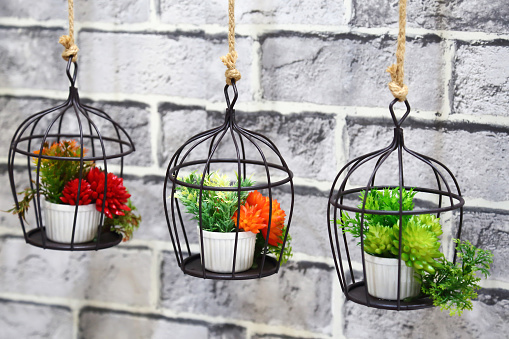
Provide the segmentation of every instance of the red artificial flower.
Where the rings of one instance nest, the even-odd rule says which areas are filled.
[[[130,208],[126,204],[130,196],[123,184],[123,179],[118,177],[112,173],[107,173],[107,191],[105,200],[104,195],[105,173],[95,166],[89,173],[86,180],[89,182],[93,192],[92,196],[96,201],[96,208],[98,211],[102,211],[103,198],[105,201],[104,213],[109,218],[113,218],[114,215],[125,215],[124,211],[130,211]]]
[[[264,197],[259,191],[253,191],[248,195],[245,206],[241,206],[240,225],[244,230],[254,228],[261,231],[265,239],[267,238],[267,234],[269,221],[270,205],[270,201],[268,197]],[[268,243],[273,246],[277,246],[283,242],[282,238],[286,213],[280,208],[280,204],[276,200],[272,200],[272,204],[271,225]],[[259,217],[262,219],[264,227],[260,227]],[[237,215],[235,212],[233,219],[236,225],[236,219]],[[247,211],[243,213],[243,208]],[[257,218],[252,217],[253,215]]]
[[[79,179],[75,179],[68,182],[65,186],[62,192],[63,196],[59,198],[66,204],[75,205],[78,200],[77,198],[79,182]],[[79,205],[89,205],[92,201],[92,196],[94,192],[92,190],[90,184],[86,181],[82,179],[81,182],[81,187],[79,199]]]

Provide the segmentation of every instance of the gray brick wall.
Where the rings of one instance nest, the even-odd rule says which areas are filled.
[[[484,282],[473,310],[456,319],[436,309],[407,312],[374,310],[344,300],[331,256],[326,216],[327,200],[332,180],[346,161],[391,143],[392,124],[387,107],[392,98],[387,88],[389,76],[384,69],[394,62],[398,15],[396,0],[313,0],[237,1],[237,46],[241,76],[237,114],[241,126],[267,135],[275,142],[295,175],[295,206],[292,227],[294,258],[276,275],[256,281],[210,281],[184,276],[177,266],[163,211],[162,190],[166,168],[172,155],[186,139],[221,122],[225,105],[223,99],[224,67],[218,58],[227,52],[227,1],[152,0],[122,1],[90,0],[75,2],[76,38],[80,50],[78,83],[82,100],[111,114],[132,135],[137,151],[125,159],[125,182],[142,216],[142,225],[130,242],[108,250],[90,253],[63,253],[26,246],[16,217],[0,212],[0,338],[153,338],[272,339],[400,337],[411,338],[506,338],[508,329],[509,275],[509,179],[507,150],[509,143],[509,11],[506,1],[409,1],[405,79],[413,112],[404,125],[407,146],[444,162],[456,175],[466,200],[463,236],[478,246],[492,250],[495,256],[491,277]],[[58,38],[68,30],[66,0],[36,1],[5,0],[0,3],[0,175],[0,210],[10,209],[12,200],[7,172],[7,155],[12,134],[23,118],[66,99],[68,84]],[[406,158],[405,173],[414,185],[431,184],[433,177]],[[393,158],[389,160],[377,180],[394,185]],[[285,188],[273,190],[283,207],[290,204],[289,190]],[[14,171],[19,191],[28,183],[21,165]],[[361,169],[352,178],[350,184],[364,184],[370,168]],[[446,240],[452,238],[451,214],[443,217]],[[350,253],[358,273],[360,252]],[[190,233],[190,244],[197,245],[195,232]],[[227,146],[217,152],[228,153]],[[29,229],[36,223],[29,219]]]

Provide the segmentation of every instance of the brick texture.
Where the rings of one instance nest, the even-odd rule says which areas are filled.
[[[117,92],[147,94],[159,94],[216,100],[223,101],[224,72],[225,68],[219,58],[227,52],[225,36],[208,36],[202,33],[182,34],[118,33],[84,30],[79,35],[81,48],[86,51],[81,56],[81,67],[80,86],[91,92]],[[236,48],[239,54],[237,67],[243,75],[238,87],[245,101],[253,95],[250,86],[250,66],[252,55],[252,39],[238,37]],[[137,46],[133,51],[132,46]],[[113,59],[105,58],[106,55]]]
[[[183,275],[176,265],[173,253],[165,253],[162,269],[162,306],[170,308],[177,311],[188,312],[212,316],[226,316],[244,320],[249,319],[269,325],[284,325],[298,329],[330,334],[332,329],[331,319],[330,290],[332,268],[322,265],[303,262],[297,263],[290,263],[282,267],[278,275],[259,280],[243,281],[214,281],[198,279]]]
[[[82,1],[74,4],[75,18],[76,22],[84,22],[91,21],[121,23],[135,23],[149,20],[149,14],[150,0],[145,0],[137,1],[133,0],[118,2],[114,2],[103,0],[97,1]],[[62,0],[54,0],[43,2],[35,0],[21,2],[13,1],[0,3],[0,14],[3,17],[29,18],[43,21],[46,20],[67,20],[67,2]]]
[[[347,302],[344,307],[344,319],[343,323],[345,336],[349,338],[370,338],[374,336],[387,337],[408,337],[420,339],[433,338],[505,338],[506,334],[503,324],[507,318],[507,292],[495,290],[484,290],[480,292],[479,301],[474,301],[473,311],[465,311],[461,317],[450,317],[447,312],[440,312],[440,308],[397,312],[370,308],[351,302]]]
[[[509,10],[503,0],[492,1],[484,0],[472,2],[457,0],[447,1],[419,0],[409,0],[407,6],[407,22],[410,27],[416,27],[439,30],[478,31],[500,33],[508,33]],[[354,15],[351,23],[356,26],[366,27],[397,26],[398,14],[398,2],[394,0],[387,0],[379,1],[371,0],[365,1],[353,0]]]
[[[386,36],[378,37],[370,37],[347,34],[319,38],[311,35],[299,36],[265,36],[262,43],[262,78],[263,98],[270,100],[277,100],[353,106],[386,106],[393,98],[387,87],[390,77],[384,70],[394,62],[395,40]],[[439,39],[431,35],[417,39],[408,39],[406,51],[406,83],[410,89],[408,100],[416,109],[431,110],[439,110],[443,99],[442,73],[443,63],[441,56],[442,50]]]
[[[265,2],[240,2],[236,3],[235,10],[236,20],[237,24],[302,24],[325,25],[340,25],[345,23],[344,14],[345,10],[345,6],[342,2],[327,0],[314,1],[310,0],[292,0],[288,1],[280,0]],[[159,11],[163,22],[171,24],[180,23],[205,24],[223,24],[227,22],[227,12],[228,14],[227,2],[217,0],[204,2],[197,2],[186,0],[182,1],[172,0],[160,0],[160,4]]]
[[[0,278],[0,282],[3,292],[22,293],[42,296],[78,299],[87,299],[103,301],[120,302],[131,305],[141,305],[145,306],[149,304],[150,284],[149,276],[151,255],[150,251],[143,249],[127,249],[117,248],[95,252],[87,252],[63,253],[56,251],[45,250],[25,244],[24,239],[4,237],[1,239],[0,254],[0,265],[3,273]]]
[[[35,339],[51,339],[68,338],[72,337],[72,314],[70,309],[63,307],[34,304],[35,303],[16,302],[5,300],[0,300],[0,326],[2,329],[1,337],[4,339],[14,339],[18,338]]]
[[[459,125],[448,124],[443,126],[434,126],[430,124],[420,124],[416,122],[408,122],[408,127],[404,128],[406,146],[422,154],[428,155],[445,164],[457,178],[463,194],[468,197],[476,197],[499,201],[503,201],[509,199],[509,193],[501,183],[507,181],[497,173],[505,172],[507,160],[505,154],[498,151],[509,141],[506,129],[496,129],[490,130],[478,125],[469,124]],[[381,127],[389,122],[373,125],[365,121],[366,125],[360,123],[359,119],[349,120],[350,157],[353,158],[389,145],[394,133],[391,127]],[[405,167],[406,185],[417,186],[424,183],[430,185],[433,181],[433,173],[420,163],[413,160]],[[380,184],[390,184],[397,185],[396,154],[387,160],[387,165],[382,166],[377,177]],[[374,167],[374,163],[361,168],[352,179],[352,183],[365,185]]]
[[[507,98],[507,94],[509,90],[509,75],[506,70],[509,68],[509,43],[503,41],[502,43],[480,44],[468,44],[462,43],[458,44],[455,60],[454,79],[454,113],[482,115],[486,114],[498,116],[509,116],[509,104]]]

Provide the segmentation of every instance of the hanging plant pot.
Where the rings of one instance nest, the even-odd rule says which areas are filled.
[[[47,239],[60,243],[72,244],[73,240],[73,226],[76,206],[51,203],[45,200],[43,201],[44,217],[46,228]],[[101,213],[96,208],[96,203],[79,206],[76,215],[76,222],[74,234],[74,243],[85,243],[93,240],[97,233],[97,229],[100,222]]]
[[[213,232],[203,230],[203,249],[205,256],[202,252],[202,245],[200,241],[200,255],[205,258],[205,269],[213,272],[222,273],[242,272],[251,268],[253,264],[256,238],[256,234],[252,232],[238,232],[237,247],[237,253],[235,263],[235,271],[233,267],[236,232],[231,232],[227,233]],[[197,226],[198,236],[200,240],[200,227]]]
[[[388,258],[376,257],[364,252],[365,262],[367,287],[369,294],[374,297],[387,300],[398,300],[398,258]],[[420,292],[420,284],[414,277],[416,273],[414,268],[406,266],[402,259],[400,262],[401,269],[400,290],[400,299],[418,296]]]

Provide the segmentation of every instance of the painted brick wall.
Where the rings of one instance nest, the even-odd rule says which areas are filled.
[[[188,137],[216,123],[225,109],[222,95],[224,67],[218,58],[226,53],[227,1],[128,0],[124,1],[77,0],[75,6],[80,69],[79,84],[81,97],[111,113],[133,136],[138,151],[126,159],[126,182],[145,221],[132,242],[98,253],[62,253],[25,246],[16,217],[0,213],[0,338],[244,338],[248,339],[289,338],[506,338],[509,328],[509,8],[504,0],[446,1],[435,0],[409,1],[406,76],[413,112],[406,125],[407,142],[425,153],[445,162],[458,177],[466,198],[465,237],[496,254],[492,277],[485,282],[472,311],[454,319],[436,309],[400,313],[368,308],[344,301],[330,255],[325,216],[328,190],[336,173],[347,160],[390,142],[391,130],[387,104],[393,99],[386,86],[390,76],[383,70],[393,62],[397,29],[397,2],[393,0],[313,0],[237,1],[238,66],[244,77],[238,84],[240,98],[236,108],[245,126],[268,135],[276,142],[296,175],[296,202],[293,235],[294,258],[278,275],[257,281],[206,281],[185,276],[178,270],[162,210],[161,192],[165,169],[172,154]],[[23,118],[65,99],[68,86],[58,38],[67,30],[66,0],[3,0],[0,4],[0,210],[7,210],[12,205],[6,169],[8,147],[13,129]],[[288,192],[279,191],[281,201],[288,200]]]

